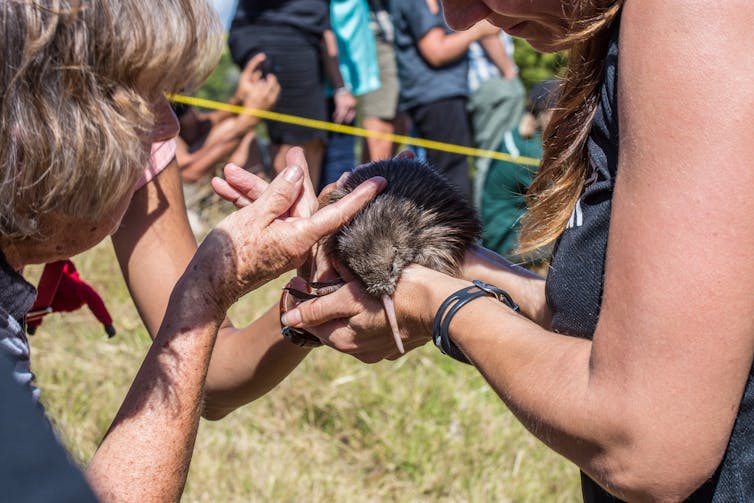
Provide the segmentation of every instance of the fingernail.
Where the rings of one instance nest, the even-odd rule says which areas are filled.
[[[296,309],[288,311],[281,316],[281,324],[285,326],[296,326],[302,322],[300,310]]]
[[[371,180],[378,185],[378,188],[380,191],[384,189],[388,184],[387,180],[383,177],[377,176],[370,179]]]
[[[336,186],[337,188],[341,188],[344,186],[350,175],[350,172],[345,172],[340,176],[336,182]]]
[[[283,175],[285,180],[291,182],[295,182],[299,180],[303,176],[303,172],[301,168],[297,165],[293,165],[286,168]]]

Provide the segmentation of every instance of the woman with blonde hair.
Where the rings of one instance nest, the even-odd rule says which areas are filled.
[[[754,294],[754,224],[754,145],[748,135],[754,119],[754,67],[752,63],[754,4],[742,1],[715,3],[692,0],[580,0],[574,1],[444,0],[447,23],[461,30],[484,18],[541,50],[569,50],[569,67],[553,117],[545,133],[545,156],[529,194],[531,208],[524,225],[524,248],[555,245],[547,279],[533,275],[479,248],[469,251],[462,280],[416,266],[406,269],[393,299],[407,346],[414,347],[431,339],[445,352],[476,367],[517,417],[542,441],[580,466],[585,501],[754,501]],[[358,284],[352,282],[329,296],[313,300],[286,314],[285,324],[306,327],[334,347],[356,347],[363,335],[389,331],[388,325]],[[498,301],[506,298],[494,288],[471,286],[475,278],[505,290],[520,307],[520,314]]]
[[[245,336],[218,338],[218,330],[233,330],[224,319],[226,310],[238,297],[304,262],[312,245],[322,236],[335,230],[372,198],[384,181],[366,182],[357,194],[338,207],[315,212],[316,200],[299,151],[289,157],[290,164],[251,205],[227,217],[210,233],[197,250],[186,221],[174,157],[176,122],[163,92],[195,87],[205,78],[218,59],[223,35],[213,10],[205,1],[171,0],[156,2],[92,0],[7,0],[0,3],[2,65],[0,73],[0,354],[11,359],[15,379],[37,396],[29,363],[29,346],[23,331],[25,315],[34,299],[35,289],[20,276],[24,266],[62,259],[84,251],[117,230],[113,239],[136,304],[155,339],[118,413],[88,467],[86,477],[102,501],[174,501],[180,498],[185,481],[200,413],[219,417],[269,388],[293,366],[282,362],[281,369],[255,380],[256,364],[266,353],[281,354],[276,316],[266,315],[258,341]],[[206,378],[212,381],[209,401],[223,403],[213,414],[203,408]],[[283,353],[282,360],[298,362],[307,352],[294,353]],[[220,352],[209,363],[217,337]]]

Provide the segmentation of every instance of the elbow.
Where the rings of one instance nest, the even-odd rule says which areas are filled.
[[[209,421],[218,421],[222,419],[232,412],[234,409],[227,408],[213,407],[205,405],[202,412],[202,418]]]
[[[202,406],[201,417],[206,420],[211,421],[219,421],[234,411],[237,407],[221,404],[209,391],[205,391],[205,398]]]
[[[657,473],[646,474],[646,466],[641,470],[628,470],[607,475],[600,483],[611,493],[627,501],[646,502],[672,502],[685,501],[694,491],[711,478],[716,468],[696,473],[674,473],[663,479]],[[637,476],[640,472],[644,476]]]
[[[444,66],[449,62],[443,56],[440,52],[429,52],[426,54],[424,54],[424,58],[428,65],[434,68],[438,68]]]
[[[598,470],[593,479],[611,493],[627,501],[648,502],[669,502],[684,501],[696,490],[713,476],[722,459],[724,449],[709,450],[689,445],[676,445],[660,440],[645,450],[635,450],[608,463],[611,467]]]

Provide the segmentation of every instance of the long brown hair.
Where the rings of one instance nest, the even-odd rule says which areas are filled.
[[[543,134],[543,155],[540,167],[527,193],[528,212],[522,219],[520,251],[524,253],[549,247],[564,229],[583,188],[588,162],[586,143],[595,113],[606,53],[610,37],[610,26],[620,11],[625,0],[582,0],[575,2],[571,28],[563,44],[569,48],[568,63],[565,76],[561,84],[559,98],[553,112],[553,116]]]

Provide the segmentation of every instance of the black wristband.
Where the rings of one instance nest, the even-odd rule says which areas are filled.
[[[455,292],[442,303],[434,319],[432,331],[434,344],[445,354],[463,363],[470,364],[469,360],[450,338],[448,332],[450,323],[454,315],[467,303],[477,298],[489,295],[494,297],[499,301],[518,313],[519,307],[508,293],[501,289],[474,279],[473,285]]]

